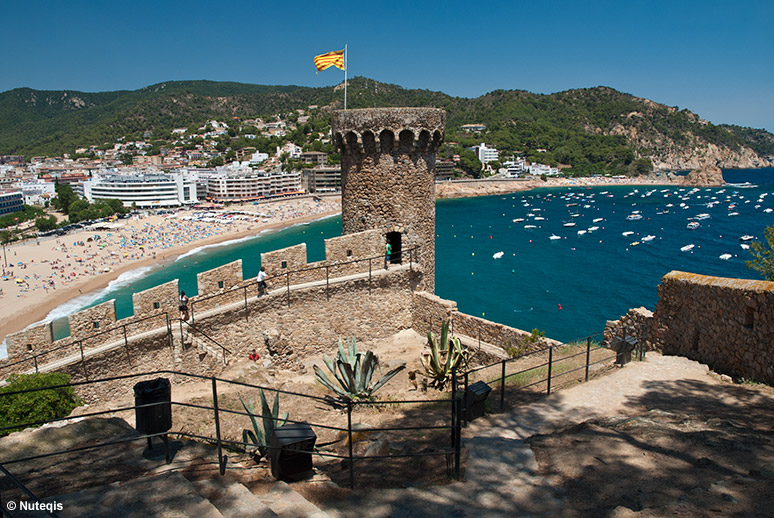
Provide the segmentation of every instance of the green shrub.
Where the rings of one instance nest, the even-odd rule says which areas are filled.
[[[15,427],[0,431],[0,436],[4,436],[27,427],[17,425],[65,417],[71,413],[73,409],[82,403],[71,386],[4,396],[3,394],[23,390],[68,384],[70,380],[70,375],[59,373],[46,373],[44,374],[12,374],[8,379],[9,384],[4,387],[0,388],[0,428]]]

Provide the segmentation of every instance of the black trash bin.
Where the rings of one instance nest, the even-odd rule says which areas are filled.
[[[631,336],[625,336],[622,338],[619,336],[615,336],[611,343],[611,347],[616,353],[616,363],[619,367],[631,361],[631,352],[634,350],[638,343],[637,339]]]
[[[492,388],[483,381],[477,381],[469,386],[465,394],[465,419],[469,422],[485,414],[485,402]]]
[[[297,480],[302,478],[312,470],[313,466],[311,453],[315,447],[316,435],[309,424],[305,423],[292,423],[274,429],[271,439],[271,451],[270,458],[272,475],[279,480]]]
[[[171,412],[171,385],[168,378],[159,378],[140,382],[134,385],[135,406],[157,404],[136,409],[136,430],[145,434],[155,434],[165,432],[171,429],[172,425]]]

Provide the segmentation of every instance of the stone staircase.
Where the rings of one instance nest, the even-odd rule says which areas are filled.
[[[196,332],[186,328],[183,332],[183,338],[182,343],[175,341],[174,356],[174,360],[176,364],[181,364],[184,360],[184,352],[189,349],[194,348],[200,353],[200,360],[208,359],[211,361],[215,361],[224,366],[228,365],[230,360],[230,355],[223,350],[210,340],[205,337],[196,335]]]
[[[279,480],[267,494],[259,496],[253,493],[244,485],[228,476],[191,481],[179,471],[174,470],[153,476],[143,477],[125,482],[119,482],[45,499],[44,502],[56,502],[62,504],[62,510],[56,513],[62,518],[76,517],[105,518],[119,517],[126,518],[161,518],[182,517],[205,518],[325,518],[329,516],[285,483]],[[14,514],[22,517],[44,516],[40,513],[27,512]]]

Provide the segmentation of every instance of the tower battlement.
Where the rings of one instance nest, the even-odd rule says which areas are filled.
[[[363,153],[367,154],[380,153],[392,154],[396,152],[411,153],[435,153],[443,141],[446,115],[443,109],[427,108],[373,108],[342,111],[334,113],[332,120],[332,134],[334,143],[342,154]]]

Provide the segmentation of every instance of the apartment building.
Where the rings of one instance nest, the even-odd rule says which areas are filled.
[[[211,176],[207,179],[207,198],[213,201],[220,202],[251,201],[270,196],[300,192],[301,188],[300,173],[296,172],[277,172],[253,171],[248,168],[235,168],[225,167],[217,169],[219,174]]]
[[[308,193],[333,193],[341,191],[341,170],[340,166],[316,166],[315,168],[302,169],[302,184]]]
[[[23,210],[24,201],[23,200],[23,193],[19,190],[2,190],[0,193],[0,215],[7,214]]]

